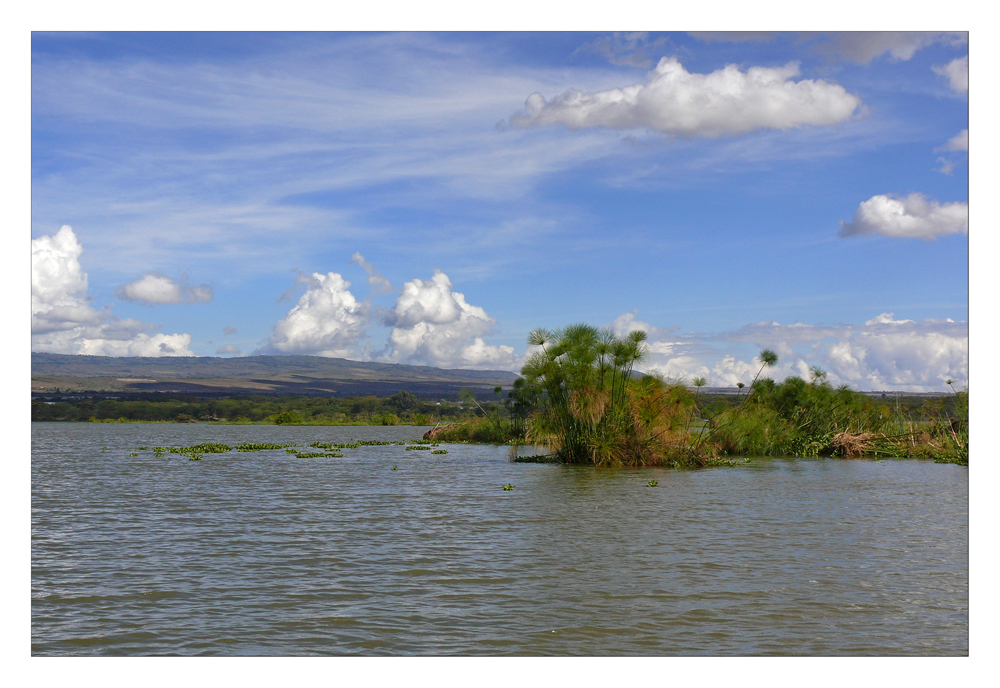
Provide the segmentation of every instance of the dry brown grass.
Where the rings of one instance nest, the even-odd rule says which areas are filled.
[[[876,438],[876,434],[867,432],[859,433],[852,433],[848,431],[844,431],[834,436],[831,443],[835,451],[846,457],[858,457],[865,454],[871,442]]]

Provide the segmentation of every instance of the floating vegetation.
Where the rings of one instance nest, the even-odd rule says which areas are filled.
[[[517,456],[513,458],[513,462],[518,463],[563,463],[562,459],[556,454],[543,454],[539,455],[523,456],[524,457]]]
[[[138,455],[138,453],[133,452],[128,455],[131,457],[137,457]]]
[[[136,450],[147,450],[147,446],[140,446],[136,448],[138,449]]]
[[[395,444],[403,444],[398,442],[371,440],[357,440],[350,443],[333,443],[313,442],[310,447],[329,450],[356,449],[363,446],[387,446]]]
[[[411,446],[406,446],[405,449],[409,451],[410,450],[429,450],[432,448],[428,446],[413,445]]]
[[[705,465],[708,466],[733,466],[742,465],[747,463],[751,460],[745,457],[743,458],[734,458],[730,459],[717,457],[708,459]],[[680,466],[676,465],[675,468]]]
[[[502,486],[504,491],[511,491],[516,487],[512,484],[508,483],[509,484],[505,484]]]
[[[290,445],[283,444],[263,443],[256,443],[244,442],[246,443],[241,443],[236,446],[236,450],[239,452],[253,452],[265,450],[271,450],[282,449]]]
[[[658,486],[658,481],[656,480],[652,479],[648,480],[648,486],[650,487],[654,487]]]
[[[185,454],[192,453],[198,453],[202,454],[209,453],[225,453],[230,451],[232,447],[222,443],[203,443],[187,447],[172,447],[168,449],[169,452]]]
[[[298,458],[345,458],[341,450],[370,446],[387,446],[391,445],[404,446],[408,450],[431,450],[435,454],[448,454],[446,450],[436,448],[440,443],[423,440],[414,440],[409,442],[372,440],[357,440],[347,443],[325,442],[316,441],[307,446],[324,451],[303,451],[300,444],[290,444],[243,442],[236,445],[235,450],[242,453],[270,450],[282,450]],[[192,460],[201,460],[204,454],[229,452],[235,448],[223,443],[207,442],[186,447],[152,446],[155,457],[162,457],[168,453],[188,456]],[[138,447],[136,451],[148,449],[146,445]],[[398,470],[398,466],[393,466],[391,470]],[[136,452],[129,456],[139,456]]]

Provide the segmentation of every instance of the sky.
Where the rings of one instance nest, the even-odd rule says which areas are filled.
[[[751,383],[762,347],[779,353],[771,377],[804,376],[819,365],[833,384],[864,390],[944,392],[969,386],[968,33],[780,33],[419,32],[405,33],[35,33],[31,37],[31,351],[119,356],[303,354],[443,367],[518,371],[528,352],[528,333],[582,322],[618,331],[645,330],[650,348],[642,370],[685,382],[704,376],[712,388]]]

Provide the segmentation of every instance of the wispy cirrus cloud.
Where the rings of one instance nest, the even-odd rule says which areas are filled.
[[[884,55],[895,61],[908,61],[921,49],[937,44],[960,46],[968,43],[968,32],[867,31],[861,32],[836,32],[820,34],[819,40],[812,45],[813,49],[830,57],[843,59],[862,64],[867,64]]]
[[[586,43],[576,50],[574,54],[590,52],[602,55],[613,65],[647,68],[652,67],[654,63],[652,59],[657,51],[661,52],[667,41],[666,37],[661,36],[651,39],[648,32],[616,32],[609,36],[603,36]]]

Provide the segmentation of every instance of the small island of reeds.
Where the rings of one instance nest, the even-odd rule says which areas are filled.
[[[778,361],[776,353],[765,348],[759,355],[762,366],[744,394],[742,384],[734,401],[711,410],[697,398],[705,379],[695,379],[694,394],[684,385],[650,375],[635,375],[632,368],[646,356],[646,333],[636,330],[624,337],[587,325],[574,325],[555,332],[536,330],[528,340],[535,348],[505,399],[498,387],[496,404],[478,405],[483,416],[434,429],[429,435],[439,442],[470,441],[548,446],[556,459],[566,463],[624,467],[657,466],[700,467],[729,462],[724,457],[770,456],[919,457],[968,465],[968,391],[953,391],[952,395],[929,407],[916,419],[899,407],[880,403],[846,386],[833,388],[820,368],[812,368],[809,382],[797,377],[778,383],[760,374]]]

